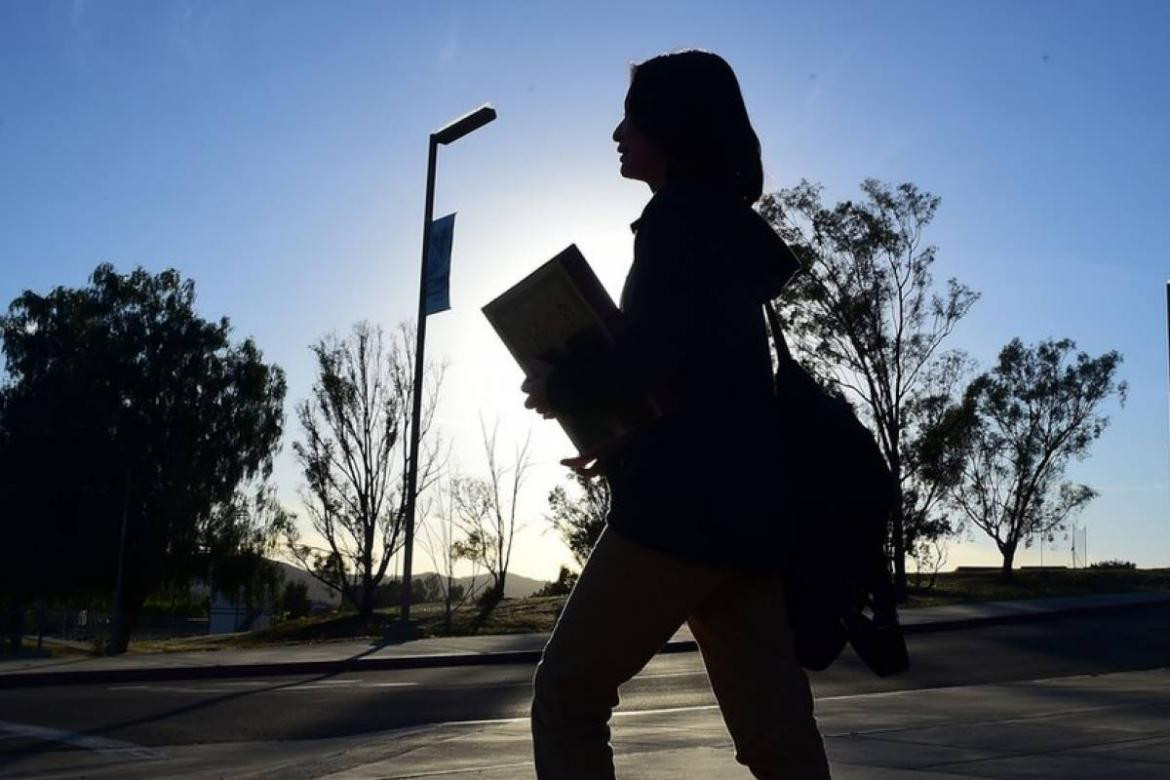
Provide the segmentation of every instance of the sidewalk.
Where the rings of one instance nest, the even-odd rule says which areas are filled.
[[[20,686],[218,677],[324,673],[364,670],[469,665],[535,663],[549,635],[527,634],[433,638],[390,644],[360,640],[249,649],[124,655],[116,657],[65,659],[17,659],[0,662],[0,688]],[[908,610],[900,614],[906,634],[960,629],[1013,622],[1034,621],[1087,612],[1137,608],[1157,604],[1170,604],[1170,593],[1133,593],[978,603]],[[684,652],[696,650],[694,642],[685,624],[662,652]]]
[[[1170,669],[1006,683],[817,698],[816,712],[836,780],[899,778],[1170,778]],[[37,778],[83,775],[92,778],[181,778],[212,777],[368,779],[441,778],[495,780],[531,780],[534,776],[528,718],[436,724],[346,738],[174,746],[135,750],[114,745],[101,750],[46,753],[9,767],[18,777]],[[691,778],[748,778],[748,771],[734,762],[731,742],[714,705],[663,710],[616,712],[612,726],[618,777],[628,780]]]

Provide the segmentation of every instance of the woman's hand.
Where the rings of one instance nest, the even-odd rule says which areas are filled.
[[[608,456],[620,449],[626,437],[619,437],[571,458],[562,459],[560,463],[573,469],[577,474],[587,477],[592,477],[602,474],[602,464]],[[589,465],[592,461],[593,465]]]
[[[539,413],[547,420],[555,417],[548,400],[547,393],[547,387],[548,377],[554,368],[551,364],[538,362],[533,369],[534,373],[529,376],[521,385],[521,390],[528,396],[525,401],[525,408],[533,409]]]
[[[582,454],[571,458],[562,459],[559,463],[571,468],[578,474],[582,476],[589,477],[598,476],[601,472],[601,462],[594,450]],[[592,461],[594,465],[589,465]]]

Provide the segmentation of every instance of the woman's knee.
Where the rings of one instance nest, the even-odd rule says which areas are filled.
[[[533,681],[533,714],[544,721],[579,720],[600,719],[607,720],[612,709],[618,703],[617,686],[600,675],[574,664],[559,664],[546,657],[538,664]]]

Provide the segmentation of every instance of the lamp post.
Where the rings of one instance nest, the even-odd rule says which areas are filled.
[[[496,113],[491,104],[486,104],[453,121],[429,136],[428,161],[417,327],[417,339],[414,359],[415,365],[410,433],[410,446],[407,493],[400,621],[405,627],[410,619],[412,559],[415,520],[420,418],[426,324],[427,268],[432,222],[437,146],[450,144],[497,118]]]

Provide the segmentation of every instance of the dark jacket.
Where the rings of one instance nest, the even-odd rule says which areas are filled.
[[[621,294],[624,329],[612,349],[591,360],[558,368],[548,379],[548,400],[555,413],[603,408],[626,396],[650,393],[665,403],[665,416],[629,437],[618,453],[602,463],[613,496],[607,525],[631,540],[694,561],[750,570],[779,569],[788,550],[788,523],[782,522],[782,497],[775,493],[777,456],[771,360],[762,303],[777,296],[799,266],[793,254],[762,217],[731,194],[688,183],[672,183],[658,189],[635,224],[634,259]]]

